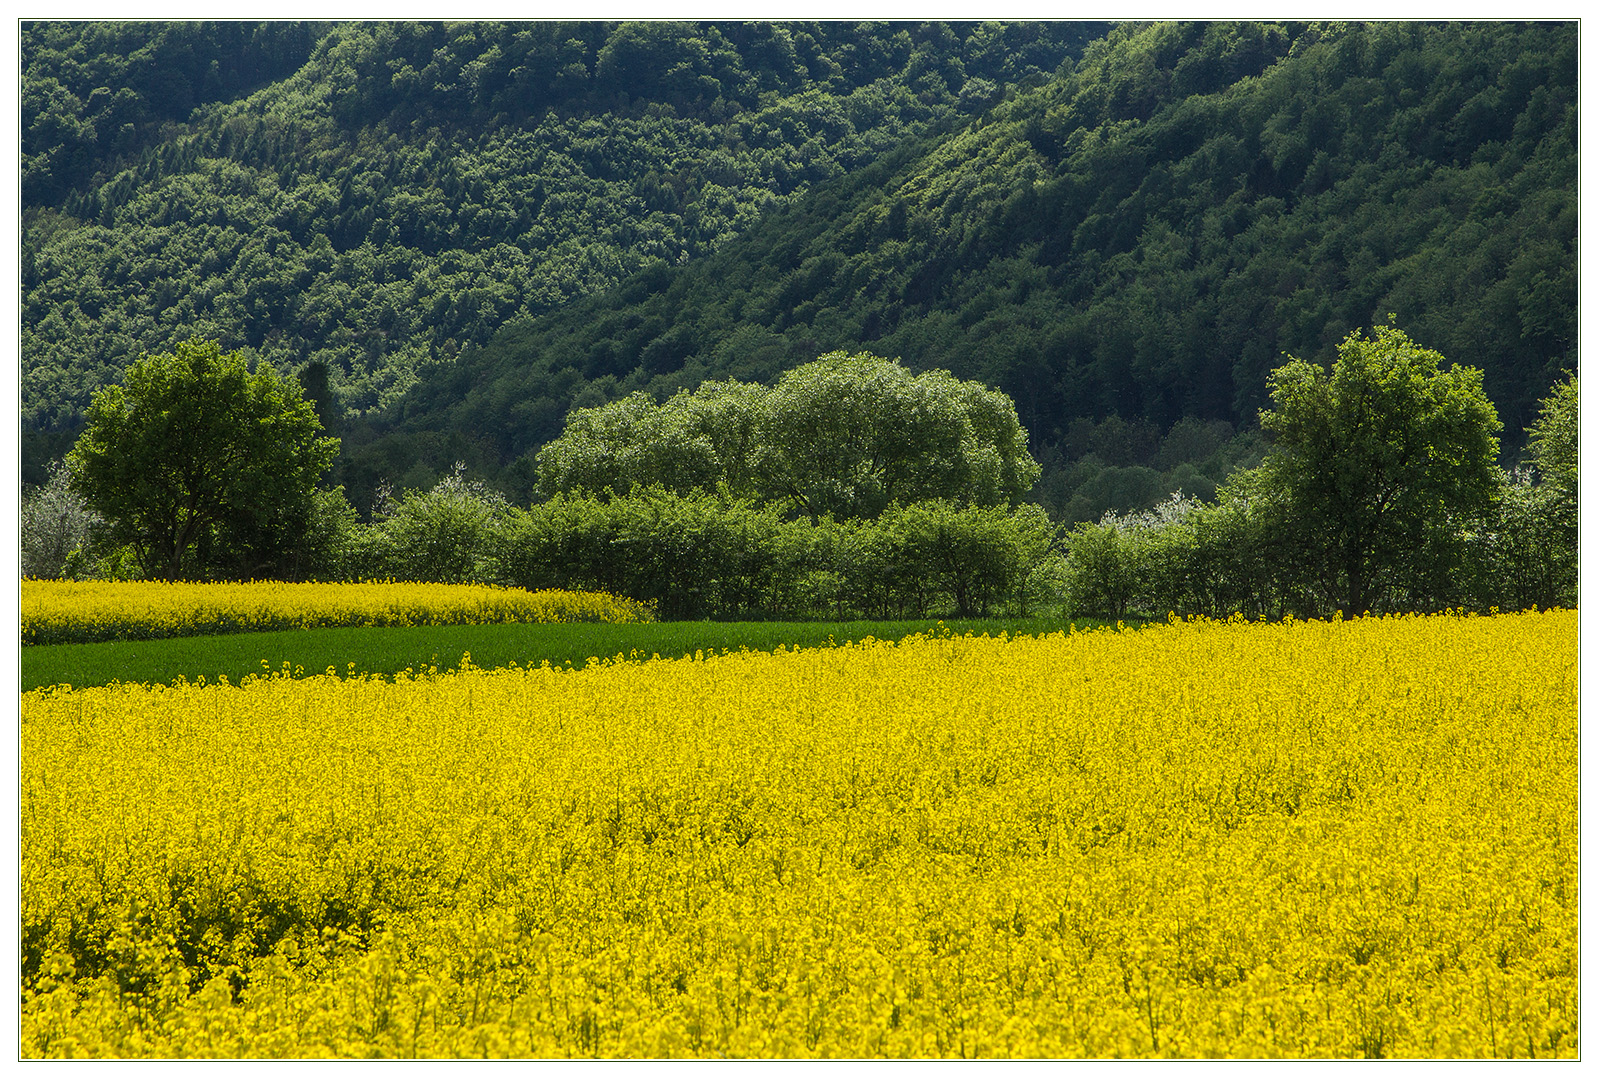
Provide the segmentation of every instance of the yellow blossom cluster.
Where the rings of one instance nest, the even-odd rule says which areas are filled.
[[[538,622],[652,622],[653,610],[643,603],[602,593],[555,590],[530,591],[486,585],[396,582],[296,583],[273,581],[186,583],[182,582],[68,581],[27,579],[21,584],[21,639],[23,645],[159,638],[239,632],[354,626],[403,626]]]
[[[21,696],[22,1056],[837,1056],[1574,1057],[1578,1055],[1578,746],[1576,613],[1275,623],[1197,622],[1005,640],[937,635],[832,648],[415,675],[386,679],[264,676],[230,684],[121,685]]]

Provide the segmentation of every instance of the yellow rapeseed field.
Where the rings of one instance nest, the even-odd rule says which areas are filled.
[[[1014,640],[946,636],[802,651],[378,678],[254,677],[242,685],[114,686],[21,696],[21,1055],[304,1056],[1566,1056],[1578,1055],[1578,801],[1577,614],[1556,613],[1272,624],[1198,622]]]
[[[21,641],[25,645],[159,638],[222,633],[355,626],[403,626],[533,622],[635,622],[652,620],[653,612],[644,604],[607,594],[556,590],[530,591],[483,585],[394,582],[330,583],[244,582],[117,582],[25,579],[21,584]]]

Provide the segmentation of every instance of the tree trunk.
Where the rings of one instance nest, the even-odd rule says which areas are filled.
[[[1346,564],[1346,606],[1342,614],[1343,620],[1350,620],[1364,614],[1369,603],[1365,568],[1360,560],[1352,558]]]
[[[179,528],[173,542],[167,565],[162,574],[163,580],[172,581],[178,580],[182,572],[182,560],[198,536],[205,523],[203,518],[195,516],[185,521]]]

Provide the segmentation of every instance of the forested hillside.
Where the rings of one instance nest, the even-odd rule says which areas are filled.
[[[23,30],[23,420],[39,428],[73,424],[92,393],[139,355],[200,335],[290,369],[323,367],[340,411],[370,409],[396,399],[423,366],[485,341],[509,319],[539,314],[611,285],[649,263],[681,264],[706,254],[776,207],[912,138],[947,129],[1024,83],[1041,82],[1103,27],[1092,24],[627,24],[623,23],[342,24],[289,36],[269,25],[25,24]],[[308,59],[289,73],[252,60],[269,44],[274,61],[299,46]],[[235,70],[287,76],[235,101],[227,93],[254,88]],[[161,139],[145,137],[159,119]]]
[[[1286,353],[1322,360],[1349,330],[1397,315],[1398,324],[1454,362],[1482,367],[1511,449],[1559,373],[1576,366],[1576,33],[1570,24],[1396,24],[1295,27],[1189,24],[1117,29],[1067,75],[991,110],[960,132],[888,156],[767,218],[746,237],[689,268],[655,265],[617,289],[506,332],[453,367],[439,368],[395,410],[389,442],[347,451],[349,479],[403,470],[420,447],[436,470],[453,455],[489,469],[531,452],[558,432],[566,409],[642,388],[662,394],[715,376],[762,380],[829,349],[856,346],[1000,387],[1013,397],[1046,470],[1044,495],[1059,510],[1089,478],[1106,488],[1081,515],[1159,498],[1178,461],[1213,461],[1265,402],[1265,376]],[[505,481],[517,491],[530,471],[523,461]]]
[[[23,24],[20,94],[22,125],[21,194],[25,207],[58,206],[72,191],[103,183],[135,160],[143,150],[173,135],[195,108],[231,100],[291,74],[304,65],[327,24],[292,22],[137,23],[133,22],[38,22]]]
[[[90,393],[136,355],[198,333],[307,375],[345,444],[335,475],[364,512],[381,482],[422,488],[460,460],[522,502],[532,493],[532,453],[560,433],[567,412],[643,389],[662,396],[712,377],[766,381],[829,350],[866,350],[997,387],[1012,396],[1046,472],[1035,495],[1064,521],[1152,504],[1178,486],[1207,499],[1231,468],[1258,460],[1257,412],[1283,353],[1326,361],[1347,332],[1388,319],[1453,362],[1482,368],[1513,457],[1539,400],[1576,361],[1576,27],[1574,23],[1166,24],[1105,29],[1082,24],[338,25],[317,36],[303,68],[244,99],[207,104],[144,150],[94,158],[96,174],[24,205],[23,411],[26,426],[70,428]],[[24,155],[40,155],[51,136],[24,92]],[[24,28],[25,87],[34,60]]]

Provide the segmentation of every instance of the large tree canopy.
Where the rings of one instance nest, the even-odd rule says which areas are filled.
[[[314,485],[337,453],[337,439],[321,437],[313,404],[301,398],[297,386],[263,363],[252,374],[241,352],[223,353],[217,343],[195,340],[179,345],[174,352],[144,356],[127,368],[123,383],[97,391],[88,411],[88,425],[70,455],[74,487],[109,524],[115,541],[133,546],[148,573],[174,579],[195,568],[194,555],[203,547],[206,561],[240,577],[275,571],[300,538],[310,514]]]
[[[785,374],[762,404],[755,455],[755,474],[769,496],[785,496],[812,518],[828,512],[841,517],[875,517],[891,504],[945,497],[963,505],[995,505],[1018,500],[1039,476],[1039,467],[1027,450],[1027,437],[1011,400],[1000,392],[937,370],[915,375],[898,363],[870,355],[835,352]]]
[[[782,501],[806,516],[875,517],[891,504],[943,497],[963,505],[1000,505],[1020,499],[1038,477],[1039,467],[1027,451],[1027,435],[1008,396],[976,383],[959,381],[943,370],[915,375],[898,362],[866,354],[835,352],[787,373],[772,389],[728,379],[678,393],[659,406],[644,392],[603,406],[573,411],[563,435],[538,454],[539,484],[547,494],[575,490],[624,492],[655,484],[680,493],[724,485],[736,492]]]
[[[1367,612],[1385,591],[1435,593],[1425,583],[1449,572],[1457,555],[1461,521],[1486,509],[1497,489],[1498,417],[1482,386],[1482,371],[1468,367],[1441,368],[1443,355],[1418,346],[1394,326],[1380,326],[1369,338],[1356,331],[1341,342],[1331,372],[1297,358],[1272,372],[1269,384],[1273,408],[1261,411],[1261,425],[1275,440],[1262,469],[1267,487],[1281,497],[1288,527],[1299,539],[1306,569],[1320,577],[1322,587],[1340,598],[1346,619]]]

